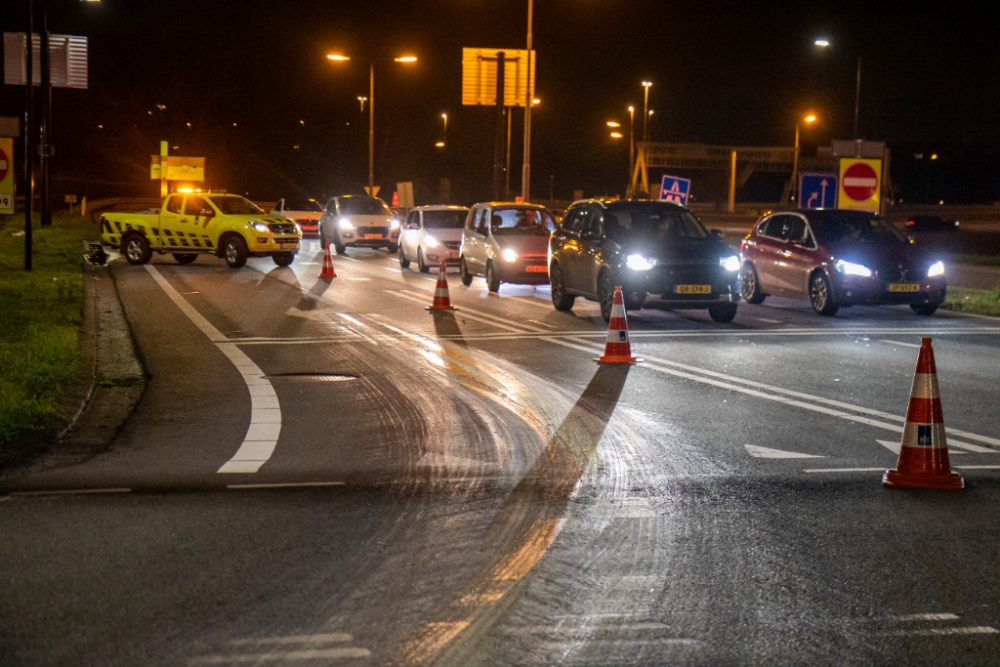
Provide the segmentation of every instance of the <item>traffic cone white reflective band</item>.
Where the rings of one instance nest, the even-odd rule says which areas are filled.
[[[439,274],[436,285],[434,298],[431,306],[425,308],[430,311],[445,310],[457,310],[450,304],[450,300],[446,276],[446,264],[442,258],[439,269]]]
[[[329,242],[325,246],[325,251],[320,276],[320,278],[332,278],[337,277],[334,267]]]
[[[633,364],[642,360],[631,355],[630,341],[628,335],[627,321],[623,302],[623,298],[620,286],[616,286],[613,301],[605,352],[601,357],[594,359],[600,363],[622,363]]]
[[[964,489],[964,481],[960,475],[951,471],[950,467],[942,408],[939,394],[934,357],[930,338],[923,338],[919,353],[906,416],[897,467],[886,471],[883,477],[883,485],[897,487],[939,489]]]

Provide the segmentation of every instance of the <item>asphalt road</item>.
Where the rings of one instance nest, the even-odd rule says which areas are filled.
[[[1000,642],[1000,590],[994,568],[1000,553],[1000,419],[1000,320],[946,313],[920,318],[904,307],[854,307],[822,319],[803,303],[778,299],[741,307],[733,323],[720,325],[701,312],[642,310],[628,316],[637,366],[597,366],[607,330],[595,304],[579,300],[571,314],[554,311],[545,288],[506,286],[491,296],[480,278],[468,289],[448,275],[455,312],[428,314],[436,277],[404,269],[382,251],[355,251],[335,259],[338,278],[321,282],[319,245],[311,241],[292,267],[279,270],[266,258],[235,272],[206,257],[184,268],[158,256],[148,268],[115,263],[112,270],[150,378],[145,395],[110,451],[86,460],[41,464],[1,485],[0,512],[0,665],[480,665],[995,664]],[[880,472],[894,464],[920,338],[933,337],[952,462],[968,482],[964,492],[886,490]]]

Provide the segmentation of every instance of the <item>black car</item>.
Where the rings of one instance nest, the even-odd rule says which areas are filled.
[[[739,257],[723,242],[721,232],[706,230],[689,209],[670,202],[629,200],[615,201],[588,200],[573,203],[550,240],[549,274],[553,304],[557,310],[571,310],[577,295],[598,301],[605,321],[610,319],[615,286],[622,286],[625,309],[641,309],[649,297],[659,299],[659,307],[673,309],[707,309],[714,322],[729,322],[735,317],[740,297],[738,278],[740,266]]]
[[[914,233],[941,233],[958,231],[959,227],[959,220],[947,219],[940,216],[932,215],[918,215],[910,218],[906,223],[906,231]]]

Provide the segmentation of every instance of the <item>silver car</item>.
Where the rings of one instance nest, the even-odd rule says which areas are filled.
[[[421,206],[410,210],[405,221],[399,243],[399,259],[401,268],[407,268],[415,260],[419,269],[423,273],[429,272],[432,266],[438,266],[443,259],[447,265],[457,266],[459,262],[459,250],[462,238],[463,226],[469,209],[467,207],[437,205],[439,206]]]
[[[385,248],[391,253],[397,252],[401,224],[383,200],[365,195],[345,195],[331,198],[328,202],[319,223],[319,235],[322,247],[332,242],[338,254],[344,254],[347,247]]]
[[[463,285],[470,286],[475,275],[485,275],[490,292],[498,292],[501,283],[548,284],[547,254],[549,238],[555,226],[552,216],[543,206],[530,204],[489,202],[474,205],[467,216],[463,233],[459,264]]]

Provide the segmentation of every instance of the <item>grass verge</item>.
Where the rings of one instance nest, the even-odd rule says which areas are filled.
[[[949,259],[951,263],[962,264],[985,266],[1000,266],[1000,255],[967,254],[961,253],[951,253]]]
[[[945,300],[941,307],[945,309],[961,312],[1000,317],[1000,287],[990,290],[983,290],[953,287],[949,286]]]
[[[81,360],[79,337],[85,299],[82,239],[96,237],[96,231],[87,219],[55,214],[52,226],[43,228],[36,223],[33,229],[33,271],[24,272],[24,242],[22,218],[0,216],[0,369],[0,463],[18,457],[17,442],[56,424],[61,417],[60,393],[79,376]]]

